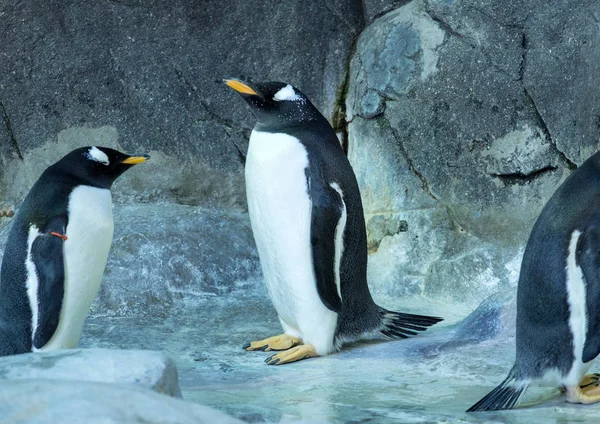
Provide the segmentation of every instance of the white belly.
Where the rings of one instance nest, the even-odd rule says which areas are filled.
[[[574,362],[572,367],[567,376],[560,382],[565,385],[574,386],[578,384],[592,364],[592,361],[585,363],[582,362],[583,351],[585,344],[588,327],[587,322],[587,311],[586,288],[582,271],[576,261],[576,251],[578,241],[582,233],[577,230],[572,233],[569,246],[569,254],[567,258],[566,275],[567,299],[569,306],[569,327],[572,333],[573,339],[573,348]]]
[[[333,338],[337,322],[337,314],[326,308],[321,301],[316,289],[310,240],[311,208],[305,172],[308,165],[307,151],[297,139],[285,134],[275,134],[253,131],[250,141],[245,170],[249,214],[267,288],[285,331],[303,338],[304,342],[313,344],[319,354],[327,354],[333,350]]]
[[[42,347],[39,351],[74,348],[78,346],[84,322],[91,306],[99,290],[113,236],[112,198],[109,190],[83,186],[79,186],[71,193],[69,201],[69,220],[66,231],[67,239],[64,244],[65,280],[63,301],[57,330],[47,344]]]

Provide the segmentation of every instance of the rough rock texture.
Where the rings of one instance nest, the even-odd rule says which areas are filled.
[[[165,317],[177,310],[186,310],[204,299],[230,296],[233,291],[243,291],[248,294],[255,294],[261,286],[248,284],[248,280],[259,278],[260,266],[247,215],[240,213],[170,204],[152,206],[134,205],[115,207],[115,235],[104,278],[98,298],[92,307],[93,313],[101,315],[140,315]]]
[[[596,74],[593,58],[600,54],[599,29],[592,9],[566,1],[549,3],[475,0],[415,0],[382,16],[361,33],[351,65],[346,107],[348,126],[349,156],[355,168],[363,194],[371,249],[371,283],[382,284],[394,293],[416,293],[453,298],[474,305],[495,292],[516,284],[520,257],[530,229],[545,202],[571,170],[598,148],[597,104],[600,87],[589,82]],[[394,230],[401,219],[407,222],[405,233]]]
[[[34,353],[4,357],[0,358],[0,379],[6,384],[19,380],[42,380],[85,381],[103,383],[112,383],[150,389],[156,392],[176,397],[181,397],[176,366],[173,360],[168,356],[161,352],[134,350],[84,349],[75,349],[50,352]]]
[[[5,424],[29,423],[33,424],[52,423],[63,424],[79,422],[98,424],[135,424],[139,423],[156,424],[210,424],[214,423],[233,424],[242,422],[210,408],[162,395],[146,390],[117,385],[87,382],[78,382],[55,380],[42,380],[38,381],[24,380],[0,385],[0,414]]]
[[[119,133],[119,142],[126,151],[160,151],[179,163],[192,164],[199,162],[214,172],[229,173],[241,170],[235,144],[244,149],[253,120],[242,101],[228,88],[218,83],[223,77],[245,75],[261,80],[284,79],[302,88],[329,117],[333,114],[339,89],[343,84],[345,66],[352,39],[362,27],[362,8],[359,0],[329,0],[321,2],[287,1],[274,4],[269,1],[238,2],[214,0],[198,2],[186,1],[78,1],[52,2],[36,1],[0,2],[0,33],[4,34],[0,49],[0,173],[4,171],[8,161],[18,160],[34,149],[54,140],[61,131],[85,127],[112,127]],[[74,134],[80,146],[89,144],[85,131]]]
[[[152,156],[150,161],[127,172],[116,181],[112,189],[115,202],[167,202],[188,205],[216,205],[244,209],[246,205],[242,170],[222,171],[211,168],[210,164],[193,157],[183,160],[156,150],[144,150],[137,153],[148,153]],[[74,127],[61,131],[45,144],[24,152],[22,160],[8,160],[4,168],[6,177],[0,181],[0,192],[2,196],[1,204],[16,209],[31,187],[44,170],[75,148],[90,145],[104,146],[131,153],[136,153],[123,147],[119,141],[118,131],[113,125],[94,128],[84,127]]]

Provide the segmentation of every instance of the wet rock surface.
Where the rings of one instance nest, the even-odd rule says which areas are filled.
[[[392,342],[365,341],[347,345],[340,353],[282,366],[267,366],[264,361],[272,352],[246,352],[241,348],[245,342],[279,334],[280,327],[273,309],[266,297],[235,292],[224,298],[203,300],[193,309],[164,319],[133,317],[112,318],[93,316],[88,319],[81,345],[120,348],[140,347],[166,350],[176,360],[184,399],[210,406],[247,422],[290,422],[333,423],[340,422],[423,423],[454,422],[481,423],[549,423],[600,419],[600,413],[596,407],[568,404],[556,388],[534,387],[527,392],[523,408],[513,411],[482,414],[465,414],[465,410],[504,379],[514,359],[514,302],[511,295],[496,297],[471,314],[463,324],[459,322],[470,312],[454,304],[442,304],[417,298],[396,299],[379,296],[375,299],[386,307],[412,312],[438,314],[446,317],[446,321],[411,339]]]
[[[242,422],[213,409],[142,389],[101,383],[52,380],[20,380],[0,385],[0,413],[5,423],[65,423],[78,422],[110,424],[133,424],[137,423],[158,424],[205,424],[213,423],[234,424]]]
[[[172,359],[162,352],[134,350],[81,349],[33,353],[0,358],[0,380],[4,380],[7,385],[8,381],[21,380],[55,380],[100,382],[121,384],[150,389],[156,392],[175,397],[181,397],[176,366]]]

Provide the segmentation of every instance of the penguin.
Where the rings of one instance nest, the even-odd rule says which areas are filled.
[[[0,270],[0,356],[30,352],[74,348],[78,345],[85,319],[99,289],[113,235],[112,199],[110,189],[115,179],[134,165],[149,160],[149,155],[130,156],[106,147],[89,146],[74,150],[45,170],[24,199],[13,220]]]
[[[600,387],[588,383],[594,380],[593,376],[585,376],[594,359],[600,352],[600,152],[590,157],[561,184],[544,207],[532,229],[524,252],[517,289],[516,344],[516,358],[512,368],[503,382],[478,402],[469,408],[467,412],[511,409],[518,405],[529,385],[533,382],[555,385],[565,389],[567,402],[588,404],[600,401]]]
[[[343,343],[357,340],[364,337],[379,336],[389,339],[407,338],[442,320],[442,318],[394,312],[378,306],[372,298],[367,283],[367,242],[365,224],[359,188],[355,175],[334,131],[326,119],[300,90],[287,83],[275,82],[257,83],[231,78],[223,81],[246,101],[257,120],[250,137],[245,168],[245,179],[249,216],[267,289],[283,329],[283,334],[244,344],[244,350],[280,351],[265,360],[268,365],[278,365],[318,356],[324,356],[339,350]]]

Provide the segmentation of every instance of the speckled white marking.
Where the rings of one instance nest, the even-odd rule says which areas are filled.
[[[288,84],[277,92],[274,96],[274,100],[279,101],[293,101],[302,100],[302,97],[296,93],[292,86]]]
[[[92,146],[88,151],[88,158],[97,162],[101,163],[105,165],[109,165],[110,163],[108,156],[104,152],[97,148],[98,147]]]
[[[245,170],[249,214],[267,288],[285,332],[303,339],[305,343],[312,344],[320,356],[334,351],[333,340],[337,322],[337,313],[329,310],[321,301],[317,291],[312,260],[310,237],[312,205],[309,197],[305,170],[308,165],[307,151],[297,138],[284,134],[276,134],[253,131],[250,140]]]
[[[343,193],[341,189],[337,183],[331,183],[330,186],[340,195],[343,206],[342,213],[335,230],[335,276],[338,295],[342,298],[341,290],[340,277],[340,270],[341,260],[344,248],[343,239],[347,218],[347,213]]]
[[[590,366],[592,361],[585,364],[581,361],[587,332],[587,326],[586,287],[585,288],[584,277],[581,269],[576,262],[576,251],[577,245],[581,232],[575,229],[571,236],[567,260],[566,272],[567,280],[566,278],[567,297],[570,315],[569,318],[569,327],[573,335],[574,362],[572,367],[568,374],[563,380],[563,384],[570,386],[578,385],[581,380]]]
[[[109,190],[85,186],[78,186],[72,192],[69,199],[69,220],[66,230],[67,239],[64,244],[65,276],[64,298],[57,329],[49,342],[39,351],[74,348],[78,346],[84,322],[87,316],[92,303],[99,290],[113,236],[112,198]]]
[[[31,331],[32,329],[31,337],[33,341],[38,325],[39,307],[38,291],[39,283],[39,278],[37,272],[37,270],[32,258],[31,251],[33,243],[40,233],[36,226],[31,226],[29,229],[27,245],[27,254],[25,263],[27,272],[26,288],[32,315]]]

